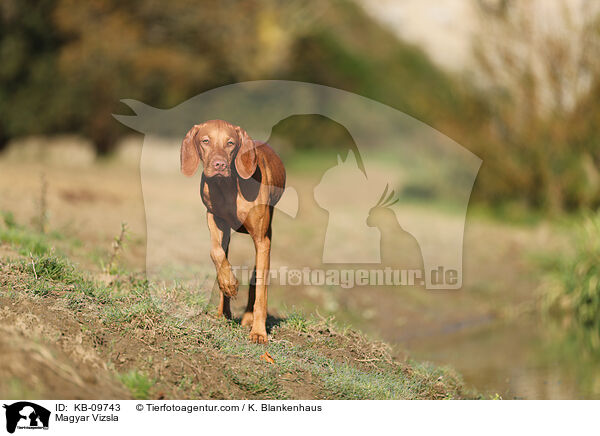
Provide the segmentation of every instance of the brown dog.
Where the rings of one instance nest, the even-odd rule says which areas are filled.
[[[267,313],[267,282],[269,271],[273,207],[279,200],[284,190],[286,177],[283,163],[274,151],[266,144],[252,140],[244,129],[221,120],[211,120],[193,127],[184,138],[181,149],[181,171],[187,176],[194,175],[201,160],[204,167],[201,182],[201,198],[207,209],[207,219],[211,237],[211,257],[215,265],[221,293],[218,314],[231,319],[230,298],[237,294],[238,284],[227,258],[231,229],[243,233],[248,233],[253,239],[256,252],[256,261],[246,309],[241,322],[243,326],[251,326],[250,341],[258,343],[267,343],[266,321]]]

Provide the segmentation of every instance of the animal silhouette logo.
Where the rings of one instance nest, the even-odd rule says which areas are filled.
[[[41,406],[31,402],[22,401],[8,405],[4,404],[6,419],[6,429],[10,434],[14,433],[16,429],[48,429],[51,412],[47,409]]]
[[[399,199],[394,190],[389,188],[387,183],[384,189],[376,204],[370,210],[365,224],[370,227],[375,227],[379,229],[380,235],[379,240],[381,263],[386,266],[393,266],[398,269],[423,271],[423,260],[420,246],[415,237],[404,229],[399,222],[395,213],[393,207],[398,207]]]
[[[344,161],[339,155],[337,165],[326,171],[323,176],[319,185],[314,188],[314,198],[318,205],[329,212],[329,220],[325,236],[322,261],[326,263],[380,263],[379,234],[377,229],[366,225],[366,221],[374,201],[374,194],[378,187],[378,183],[370,180],[364,172],[358,167],[356,157],[351,150]],[[347,244],[359,246],[360,250],[350,249]],[[352,233],[352,239],[348,238],[348,233]]]
[[[426,289],[458,289],[462,287],[462,255],[466,214],[472,189],[482,160],[440,132],[400,111],[352,93],[321,85],[292,81],[266,80],[232,84],[204,92],[170,109],[158,109],[133,100],[123,100],[136,115],[114,115],[120,122],[145,134],[140,161],[140,168],[147,226],[146,271],[150,276],[177,279],[207,277],[212,267],[209,262],[194,268],[191,261],[182,268],[178,259],[197,259],[198,252],[209,252],[209,236],[198,224],[206,219],[198,201],[197,180],[186,180],[165,194],[171,179],[165,178],[166,173],[179,174],[179,142],[190,127],[203,120],[220,119],[245,127],[252,139],[268,143],[275,125],[291,116],[320,115],[344,127],[356,145],[347,156],[325,172],[313,192],[317,205],[329,214],[323,245],[322,262],[344,264],[406,263],[404,258],[414,259],[423,268]],[[401,195],[388,199],[390,192],[430,193],[434,185],[441,205],[453,215],[441,216],[426,208],[410,207]],[[294,219],[299,209],[298,197],[293,176],[290,171],[286,190],[276,208]],[[187,220],[176,213],[184,204],[188,211]],[[439,273],[450,272],[452,280],[437,280]],[[382,203],[377,203],[387,185],[389,189]],[[297,265],[287,264],[290,269]]]
[[[327,170],[324,174],[319,185],[315,187],[314,194],[317,204],[329,212],[329,220],[324,242],[323,263],[374,263],[410,269],[423,270],[423,260],[420,246],[416,238],[402,226],[402,205],[394,189],[390,188],[390,182],[369,178],[365,170],[359,167],[354,152],[350,151],[345,161],[338,155],[337,165]],[[352,250],[347,245],[359,246],[361,250]],[[353,238],[347,238],[350,233]]]

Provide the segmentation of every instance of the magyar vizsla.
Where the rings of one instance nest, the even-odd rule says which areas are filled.
[[[181,171],[187,176],[194,175],[201,161],[204,167],[201,182],[201,198],[207,209],[207,219],[211,237],[211,257],[216,267],[218,283],[221,291],[218,314],[231,319],[230,298],[237,294],[238,282],[233,273],[227,257],[231,230],[249,234],[253,239],[256,252],[256,260],[253,281],[250,285],[248,303],[241,321],[243,326],[251,326],[250,341],[257,343],[267,343],[266,321],[267,313],[267,284],[270,263],[271,227],[274,206],[280,198],[284,190],[286,177],[283,163],[274,151],[265,143],[254,141],[243,128],[221,120],[212,120],[194,126],[186,135],[181,146]]]

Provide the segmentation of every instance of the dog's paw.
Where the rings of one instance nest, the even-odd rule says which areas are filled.
[[[238,291],[238,281],[233,274],[228,274],[228,276],[224,275],[223,277],[219,277],[218,280],[219,287],[222,293],[226,296],[231,298],[236,296]]]
[[[221,308],[219,308],[216,315],[218,319],[219,318],[232,319],[232,315],[230,310],[229,309],[225,310]]]
[[[253,322],[253,313],[251,312],[245,312],[242,317],[241,321],[241,325],[245,327],[249,327],[252,326]]]
[[[249,337],[249,338],[252,343],[263,344],[267,344],[268,340],[267,336],[266,331],[262,332],[257,332],[253,330],[251,330]]]

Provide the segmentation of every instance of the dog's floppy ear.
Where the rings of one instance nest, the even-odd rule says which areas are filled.
[[[238,126],[236,129],[238,136],[240,145],[235,160],[235,166],[239,176],[244,179],[248,179],[253,175],[256,170],[257,163],[257,159],[254,141],[252,139],[245,130]]]
[[[197,170],[200,162],[200,156],[198,148],[198,144],[196,136],[199,130],[202,125],[195,125],[187,133],[182,143],[180,153],[180,168],[182,173],[187,176],[193,176]]]

